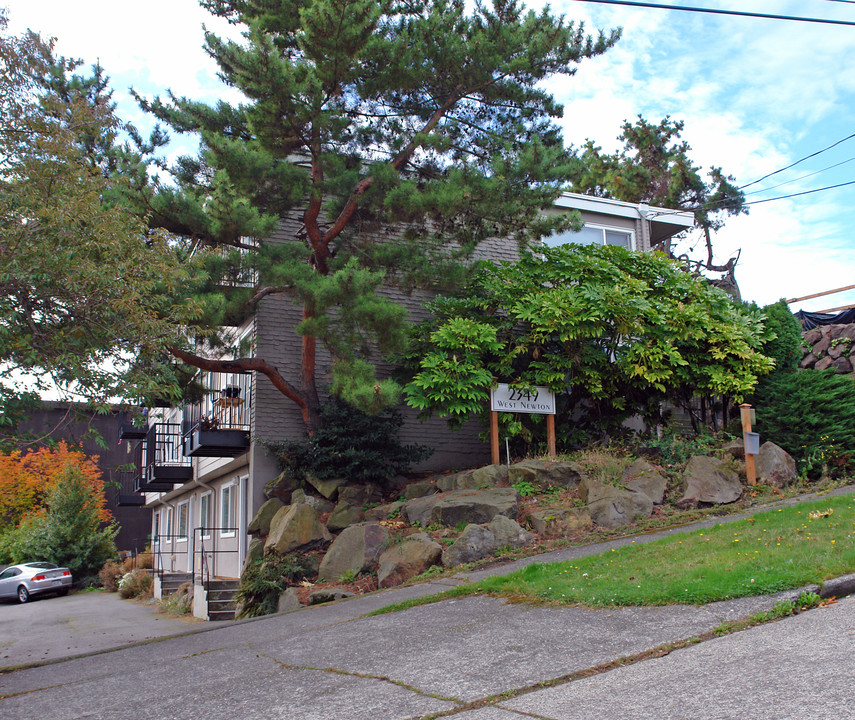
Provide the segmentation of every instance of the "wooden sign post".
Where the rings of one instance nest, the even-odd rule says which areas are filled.
[[[490,425],[491,447],[491,459],[493,464],[500,464],[499,446],[498,417],[498,412],[516,412],[530,414],[546,414],[548,455],[553,458],[556,454],[555,419],[555,394],[546,387],[536,386],[526,390],[516,389],[505,383],[498,383],[491,391],[491,416]]]
[[[749,452],[749,437],[752,433],[751,412],[751,404],[743,403],[740,407],[740,415],[743,432],[743,437],[745,452],[746,474],[747,479],[750,485],[756,485],[755,454]]]

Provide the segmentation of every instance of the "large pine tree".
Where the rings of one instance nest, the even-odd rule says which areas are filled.
[[[332,391],[366,409],[396,401],[396,385],[376,380],[370,358],[399,349],[404,339],[405,312],[376,291],[383,285],[417,286],[453,282],[460,273],[460,264],[485,238],[508,237],[525,244],[571,221],[542,215],[566,184],[571,165],[555,121],[563,111],[540,82],[554,75],[573,75],[577,62],[604,52],[618,39],[618,31],[589,37],[581,27],[545,12],[530,12],[513,0],[480,1],[472,7],[461,0],[202,0],[203,7],[242,28],[242,41],[206,34],[206,49],[219,65],[222,80],[242,93],[246,101],[234,106],[223,101],[214,106],[172,96],[143,103],[175,131],[198,133],[202,147],[198,158],[182,158],[171,170],[175,182],[150,185],[145,202],[151,222],[210,251],[210,278],[222,277],[229,262],[252,265],[255,286],[225,296],[209,286],[207,326],[194,329],[209,336],[225,316],[248,311],[271,294],[285,294],[302,307],[302,365],[299,377],[286,377],[261,356],[224,361],[191,347],[172,346],[171,353],[190,365],[212,371],[257,370],[300,408],[308,433],[318,424],[319,392],[315,350],[321,342],[333,355]],[[285,217],[291,220],[291,242],[265,242]]]

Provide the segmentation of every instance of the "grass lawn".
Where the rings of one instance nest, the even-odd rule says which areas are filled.
[[[849,494],[761,513],[747,519],[637,545],[631,544],[602,554],[559,563],[536,563],[509,575],[489,578],[439,594],[389,607],[394,610],[447,598],[480,593],[506,597],[519,601],[552,602],[591,606],[660,605],[676,603],[699,604],[738,597],[772,593],[826,580],[855,570],[855,496]]]

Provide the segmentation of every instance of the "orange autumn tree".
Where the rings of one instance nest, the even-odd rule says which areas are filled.
[[[42,513],[50,490],[56,485],[65,470],[70,467],[78,469],[91,491],[99,509],[98,518],[103,522],[109,522],[114,518],[106,505],[103,479],[97,465],[98,456],[89,457],[79,449],[70,448],[65,441],[60,441],[55,447],[44,447],[24,453],[16,451],[6,455],[0,454],[0,526],[15,527],[26,517]]]

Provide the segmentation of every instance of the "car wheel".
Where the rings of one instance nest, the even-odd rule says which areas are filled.
[[[26,587],[22,586],[19,586],[17,594],[20,603],[26,603],[30,599],[30,595]]]

